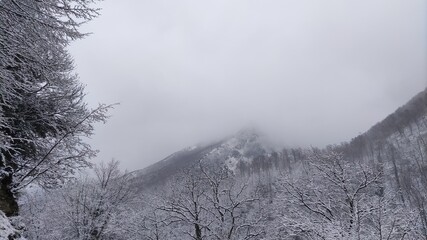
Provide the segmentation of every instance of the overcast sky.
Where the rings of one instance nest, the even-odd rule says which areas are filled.
[[[72,44],[70,49],[82,82],[86,84],[89,104],[121,102],[111,113],[112,117],[107,124],[98,126],[91,143],[101,151],[98,158],[107,161],[113,157],[122,162],[122,167],[131,170],[142,168],[182,148],[228,135],[244,127],[255,126],[285,146],[322,146],[349,140],[381,120],[427,86],[427,1],[423,0],[125,0],[107,0],[97,5],[103,9],[99,18],[83,27],[84,31],[93,32],[91,36]]]

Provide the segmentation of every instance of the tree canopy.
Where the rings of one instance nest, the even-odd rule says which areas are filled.
[[[84,99],[84,88],[74,71],[73,61],[66,48],[71,41],[82,38],[87,35],[79,30],[82,24],[99,15],[99,9],[93,7],[95,0],[61,0],[27,1],[1,0],[0,5],[0,159],[1,182],[0,193],[12,199],[11,194],[31,183],[37,182],[44,187],[51,187],[61,182],[76,169],[90,165],[87,160],[97,153],[83,139],[93,134],[93,123],[107,120],[106,112],[111,106],[101,105],[94,109],[90,109]],[[10,208],[0,202],[0,209],[9,214],[17,213],[17,206],[12,200]]]

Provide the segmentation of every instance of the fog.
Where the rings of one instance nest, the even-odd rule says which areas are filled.
[[[96,133],[90,141],[94,147],[101,151],[96,161],[114,159],[122,161],[122,167],[130,170],[142,168],[184,147],[224,137],[245,127],[255,127],[284,146],[322,146],[349,140],[381,120],[427,86],[427,2],[423,0],[323,0],[209,0],[205,1],[189,0],[108,0],[98,4],[102,9],[100,17],[83,27],[84,31],[94,33],[86,38],[72,44],[70,48],[81,81],[87,85],[87,100],[93,107],[99,102],[121,104],[110,112],[112,116],[107,124],[97,126]]]

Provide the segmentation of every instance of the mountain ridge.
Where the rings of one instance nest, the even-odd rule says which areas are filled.
[[[167,178],[180,170],[185,168],[202,160],[207,161],[220,162],[225,165],[234,172],[254,167],[253,165],[284,166],[305,158],[305,148],[284,148],[278,151],[261,139],[265,137],[259,130],[252,128],[246,128],[229,137],[211,144],[183,149],[172,154],[162,160],[151,165],[143,169],[134,171],[134,174],[140,179],[138,183],[144,185],[152,185],[166,180]],[[390,143],[393,135],[405,135],[407,131],[412,132],[417,129],[415,140],[416,142],[421,137],[423,140],[427,132],[427,89],[424,89],[381,121],[375,124],[365,132],[353,138],[349,141],[343,143],[329,146],[336,150],[344,152],[348,157],[359,158],[367,156],[377,161],[379,156],[373,154],[374,150],[389,148],[392,145],[399,145],[403,143]],[[424,148],[427,156],[427,147]],[[392,148],[399,148],[398,146]]]

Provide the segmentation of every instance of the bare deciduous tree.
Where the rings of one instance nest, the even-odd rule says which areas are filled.
[[[250,187],[241,179],[237,180],[229,170],[225,166],[216,168],[205,168],[201,163],[200,165],[186,171],[181,174],[173,181],[169,185],[170,193],[158,208],[163,212],[164,218],[167,221],[166,226],[171,225],[175,226],[192,239],[198,240],[205,239],[256,239],[261,237],[263,230],[261,222],[265,219],[262,216],[257,193],[254,189]]]
[[[118,162],[113,160],[106,164],[101,164],[95,167],[96,178],[87,178],[66,184],[63,188],[45,193],[38,201],[26,201],[22,214],[28,222],[27,227],[36,229],[29,229],[28,234],[35,234],[28,237],[32,239],[56,239],[91,240],[108,239],[109,236],[114,236],[116,229],[110,227],[112,221],[115,216],[119,215],[121,207],[129,203],[134,196],[129,184],[128,175],[120,172],[118,166]]]
[[[94,123],[106,120],[106,112],[110,106],[101,105],[91,111],[84,102],[84,88],[73,71],[73,62],[66,49],[67,45],[73,40],[81,38],[87,35],[78,31],[81,24],[92,19],[98,15],[98,9],[91,7],[95,0],[63,0],[29,1],[1,0],[0,5],[0,182],[0,209],[9,215],[16,214],[18,210],[13,194],[31,183],[36,182],[47,188],[59,184],[76,169],[89,166],[87,160],[97,154],[83,139],[92,134]]]
[[[360,162],[347,161],[342,154],[332,151],[318,152],[314,151],[312,157],[300,176],[292,177],[287,176],[282,178],[281,185],[283,189],[282,197],[285,201],[281,202],[286,208],[282,220],[290,235],[304,236],[316,239],[403,239],[409,235],[416,225],[414,215],[409,209],[404,207],[395,195],[385,194],[388,189],[384,186],[381,172],[377,172]],[[412,237],[417,236],[414,231]]]

